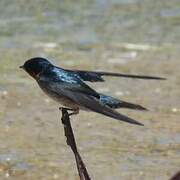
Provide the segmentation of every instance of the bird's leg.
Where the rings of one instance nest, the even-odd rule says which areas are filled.
[[[59,107],[59,111],[60,110],[64,109],[68,111],[72,111],[73,112],[69,113],[69,116],[78,114],[79,112],[79,108],[75,109],[68,108],[64,107]]]

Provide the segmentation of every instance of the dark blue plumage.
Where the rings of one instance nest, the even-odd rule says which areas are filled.
[[[80,78],[82,78],[83,81],[98,82],[102,82],[106,81],[101,77],[104,76],[111,76],[118,77],[131,78],[138,79],[155,80],[166,80],[166,78],[152,76],[138,75],[134,75],[118,73],[105,72],[101,71],[97,72],[93,71],[89,71],[75,70],[68,70],[69,72],[71,71],[72,73],[72,71],[78,74]]]
[[[121,108],[125,108],[137,110],[148,110],[140,105],[135,104],[120,100],[113,97],[102,94],[100,94],[100,102],[105,105],[109,106],[109,107],[114,109]]]
[[[149,79],[163,79],[161,78],[144,76],[130,75],[102,72],[83,71],[75,70],[68,70],[61,68],[55,66],[45,59],[40,57],[36,57],[38,58],[33,58],[25,62],[23,66],[20,66],[36,80],[40,87],[46,94],[60,103],[64,106],[69,108],[73,110],[76,115],[79,111],[79,109],[90,110],[98,113],[103,114],[112,118],[134,124],[141,125],[142,124],[130,118],[119,113],[112,109],[119,108],[127,108],[141,110],[146,110],[145,108],[139,105],[130,103],[123,101],[117,99],[97,92],[86,84],[85,85],[84,81],[98,82],[96,81],[104,81],[101,76],[106,75],[138,78]]]

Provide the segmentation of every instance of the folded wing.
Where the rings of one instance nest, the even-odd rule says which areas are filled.
[[[99,103],[98,99],[95,98],[91,96],[82,94],[83,93],[77,92],[76,92],[64,90],[65,91],[60,93],[62,93],[68,98],[72,100],[80,106],[84,107],[90,110],[107,116],[115,119],[129,123],[143,126],[144,125],[135,120],[123,115],[116,111],[112,109],[107,106],[103,105],[100,103]]]

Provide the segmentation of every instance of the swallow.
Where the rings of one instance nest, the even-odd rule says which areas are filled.
[[[100,93],[99,93],[86,84],[85,81],[96,82],[104,82],[103,76],[112,76],[129,78],[148,79],[163,80],[166,78],[150,76],[133,75],[116,73],[106,72],[87,71],[81,70],[71,70],[62,68],[55,66],[50,62],[46,59],[41,57],[36,57],[26,61],[20,68],[24,69],[29,75],[35,79],[41,89],[51,98],[60,103],[63,107],[67,108],[72,111],[71,115],[74,114],[78,114],[80,109],[84,110],[91,111],[102,114],[111,118],[133,124],[143,126],[143,124],[120,113],[114,110],[120,108],[127,108],[137,110],[148,110],[140,105],[131,103],[117,99],[113,97]]]

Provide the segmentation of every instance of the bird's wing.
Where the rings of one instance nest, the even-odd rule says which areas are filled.
[[[115,111],[110,108],[99,103],[98,99],[96,99],[89,95],[86,95],[80,92],[74,92],[73,90],[69,91],[65,90],[64,93],[66,96],[81,106],[82,106],[92,111],[108,116],[115,119],[127,122],[133,124],[142,125],[141,123],[137,122],[137,121],[130,118],[121,114],[116,111]]]
[[[45,86],[52,85],[54,89],[56,88],[60,90],[62,88],[69,90],[67,89],[73,89],[74,92],[79,92],[96,97],[96,98],[100,98],[100,96],[95,90],[90,87],[85,83],[82,80],[82,79],[73,72],[69,71],[67,71],[63,69],[56,67],[52,69],[50,70],[52,71],[48,71],[47,75],[46,72],[39,77],[38,81],[41,85],[45,84]]]
[[[130,78],[139,79],[156,80],[164,80],[167,78],[153,76],[139,75],[124,74],[120,73],[105,72],[101,71],[98,72],[94,71],[88,71],[76,70],[72,71],[70,70],[68,71],[74,72],[78,74],[82,80],[86,81],[95,82],[102,82],[105,80],[101,77],[104,76],[110,76],[119,77]]]
[[[133,124],[140,125],[144,125],[132,119],[119,113],[104,105],[99,102],[99,100],[92,95],[83,90],[83,92],[79,86],[79,88],[75,87],[75,85],[72,86],[72,84],[68,83],[61,84],[57,82],[52,82],[47,84],[46,85],[46,89],[47,87],[50,91],[54,91],[57,94],[63,95],[65,97],[71,100],[80,106],[84,107],[92,111],[108,116],[112,118],[126,122]]]

